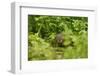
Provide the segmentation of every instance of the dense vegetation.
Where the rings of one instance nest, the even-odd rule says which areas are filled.
[[[66,16],[50,16],[34,15],[28,15],[28,59],[29,61],[34,60],[47,60],[64,59],[72,59],[83,58],[87,58],[88,56],[88,18],[86,17],[82,17]]]

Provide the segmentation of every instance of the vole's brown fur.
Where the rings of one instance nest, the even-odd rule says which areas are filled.
[[[57,46],[62,47],[63,46],[64,38],[64,37],[62,33],[58,33],[60,34],[57,34],[55,38],[55,43],[56,41]]]

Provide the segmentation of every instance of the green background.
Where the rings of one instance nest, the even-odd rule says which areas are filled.
[[[28,15],[28,59],[29,61],[36,60],[48,60],[65,59],[75,59],[84,58],[88,58],[88,17],[84,17],[70,16],[54,16],[32,15]],[[61,43],[57,42],[59,41],[63,41]]]

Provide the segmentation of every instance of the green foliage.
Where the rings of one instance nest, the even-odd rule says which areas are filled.
[[[87,58],[88,56],[88,18],[86,17],[81,17],[65,16],[47,16],[33,15],[29,15],[28,18],[28,60],[45,60],[62,59],[66,59],[83,58]],[[57,35],[59,35],[59,38],[57,38]],[[60,36],[61,34],[61,38]]]

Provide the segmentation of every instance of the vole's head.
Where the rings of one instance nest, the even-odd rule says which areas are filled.
[[[57,43],[63,43],[64,41],[64,37],[62,33],[60,33],[56,35],[56,39],[55,37]]]

